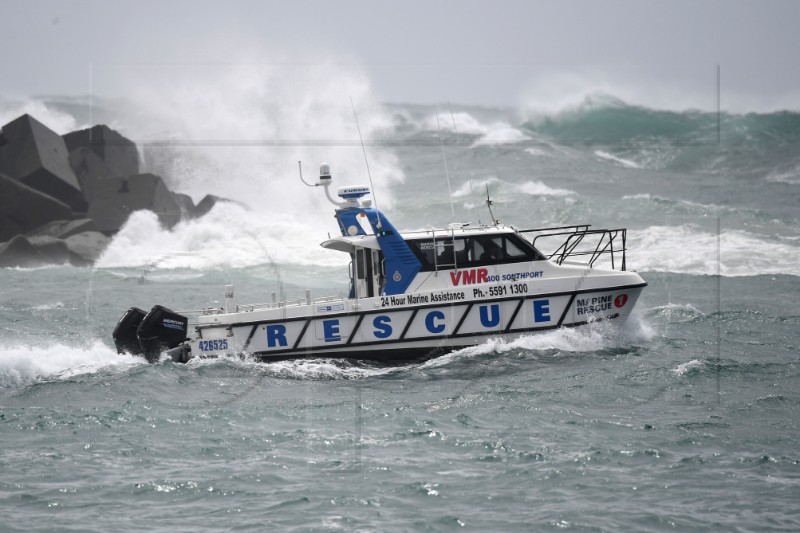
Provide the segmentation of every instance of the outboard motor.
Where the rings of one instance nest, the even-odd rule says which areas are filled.
[[[129,353],[133,355],[142,355],[142,350],[137,335],[138,328],[147,313],[140,309],[132,306],[119,320],[112,334],[118,353]]]
[[[186,317],[176,313],[160,305],[155,305],[142,320],[137,329],[137,336],[142,355],[150,362],[156,362],[162,352],[178,346],[186,340],[187,336],[188,322]]]

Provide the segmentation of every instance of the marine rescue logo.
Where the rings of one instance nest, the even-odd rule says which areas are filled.
[[[627,294],[620,294],[622,295],[618,295],[614,300],[614,303],[615,307],[619,308],[623,307],[626,303],[628,299],[628,298]]]

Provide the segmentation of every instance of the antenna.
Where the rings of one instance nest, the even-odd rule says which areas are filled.
[[[443,142],[443,139],[441,133],[441,128],[439,120],[439,112],[438,105],[437,103],[436,110],[437,126],[440,145],[444,163],[444,167],[446,175],[447,184],[448,188],[448,197],[451,209],[451,220],[455,220],[454,206],[453,205],[451,187],[449,178],[449,174]]]
[[[456,136],[456,144],[459,145],[459,134],[450,101],[448,101],[448,107]],[[469,178],[468,181],[470,189],[470,194],[474,194],[474,191],[471,178]],[[480,226],[480,217],[478,222]]]
[[[365,147],[359,124],[357,115],[352,96],[350,96],[351,106],[353,111],[358,132],[367,171],[376,212],[377,214],[377,226],[379,230],[382,227],[380,210],[378,208],[377,198],[370,171]]]
[[[488,182],[486,185],[486,204],[488,209],[494,226],[496,226],[499,224],[499,220],[496,219],[493,214],[491,207],[494,203],[490,200]]]
[[[300,179],[304,185],[311,187],[315,187],[319,185],[317,184],[309,183],[305,181],[302,174],[302,170],[301,161],[298,160],[298,166],[300,178]]]
[[[448,107],[451,115],[451,119],[453,123],[454,129],[456,136],[456,140],[458,144],[458,138],[459,134],[457,128],[452,109],[450,102],[448,100]]]

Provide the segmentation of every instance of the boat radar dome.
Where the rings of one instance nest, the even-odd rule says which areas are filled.
[[[320,168],[319,185],[326,185],[332,182],[332,177],[330,167],[327,163],[321,163]]]
[[[350,202],[358,203],[359,199],[366,195],[370,194],[370,190],[368,186],[351,186],[347,187],[338,188],[337,195],[344,200]]]

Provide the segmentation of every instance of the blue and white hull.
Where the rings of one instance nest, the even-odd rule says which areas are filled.
[[[305,300],[264,304],[236,305],[232,287],[226,287],[225,307],[181,314],[157,305],[148,313],[136,308],[129,309],[116,326],[113,337],[119,351],[138,353],[155,362],[167,350],[173,360],[185,362],[194,357],[250,355],[266,361],[306,357],[328,357],[396,361],[427,358],[455,349],[480,344],[490,337],[507,339],[555,328],[576,326],[597,320],[625,320],[646,284],[637,273],[625,270],[625,229],[595,230],[586,225],[525,230],[499,224],[472,227],[468,224],[451,224],[445,228],[400,233],[383,214],[362,197],[370,193],[366,187],[347,187],[339,190],[340,202],[329,196],[330,176],[328,166],[322,165],[319,185],[325,187],[326,195],[337,207],[335,213],[341,235],[322,242],[322,248],[350,254],[350,290],[347,298],[313,300],[308,290]],[[554,237],[561,244],[547,255],[536,246]]]
[[[509,339],[555,328],[577,326],[598,320],[625,321],[646,284],[634,273],[620,285],[599,289],[558,290],[533,292],[532,284],[494,285],[502,295],[491,298],[475,298],[471,296],[478,287],[467,289],[453,289],[392,297],[379,297],[350,302],[316,304],[204,317],[197,336],[190,344],[192,355],[215,356],[246,353],[266,361],[305,357],[325,357],[396,361],[428,358],[452,350],[483,343],[489,338]]]

